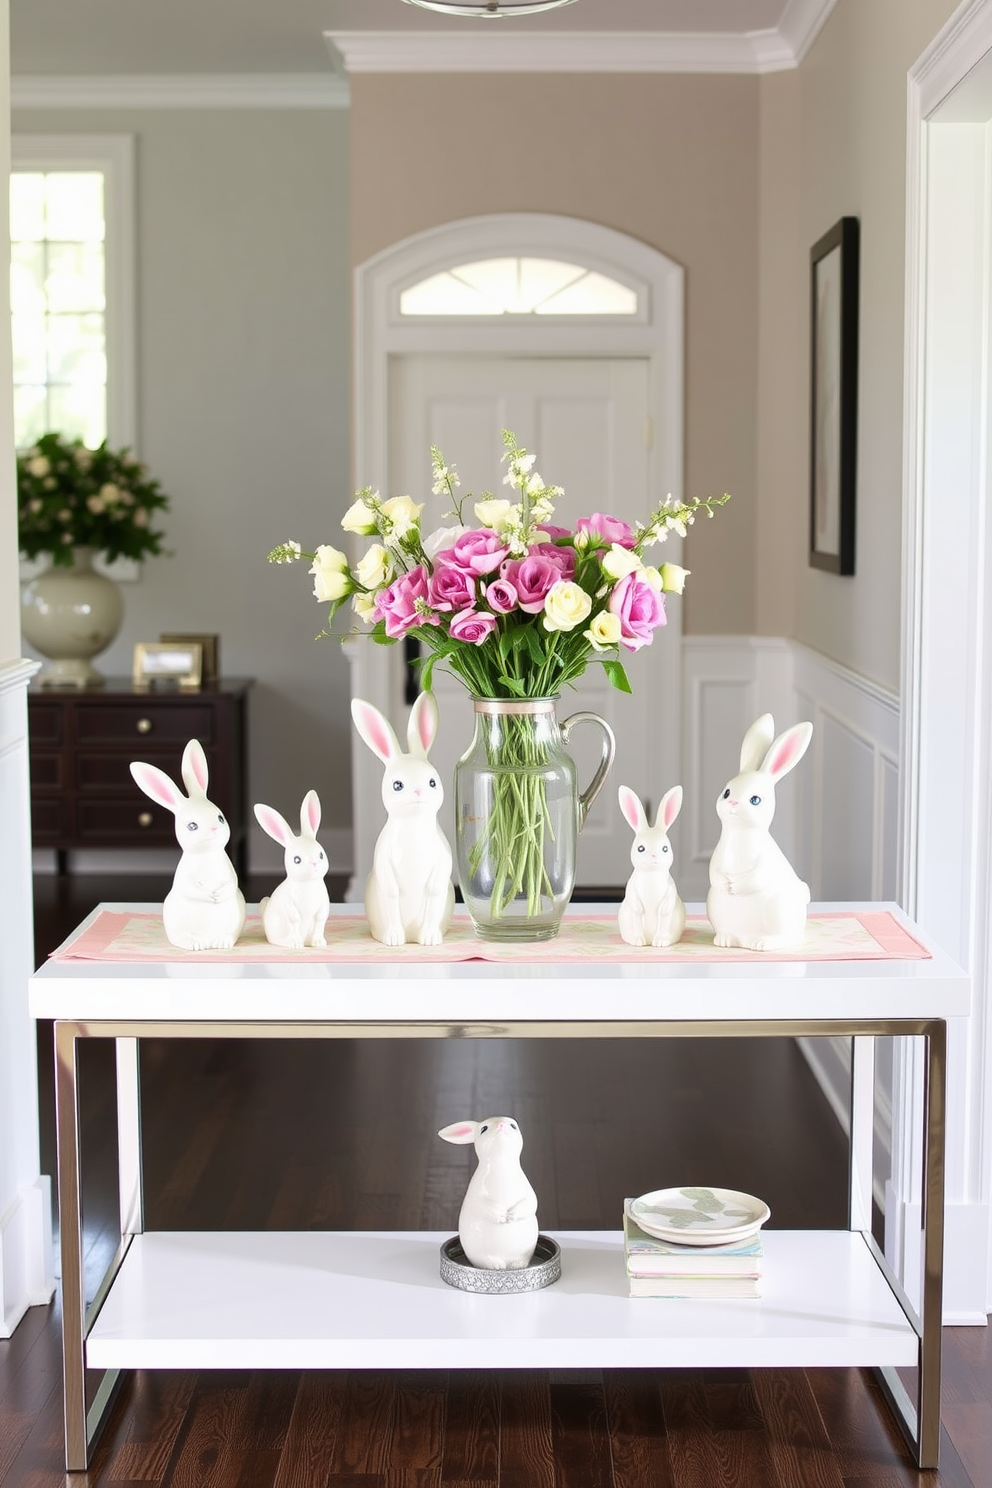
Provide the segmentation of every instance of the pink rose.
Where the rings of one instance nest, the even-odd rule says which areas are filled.
[[[486,600],[492,609],[499,614],[508,614],[518,606],[518,596],[514,585],[504,578],[498,578],[488,585],[485,591]]]
[[[608,609],[619,618],[621,625],[620,643],[629,650],[634,651],[651,642],[653,630],[666,623],[665,605],[662,595],[636,573],[632,572],[623,577],[617,584],[608,601]]]
[[[452,638],[470,644],[481,645],[495,629],[497,625],[496,617],[492,614],[465,609],[453,617],[450,624],[449,633]]]
[[[460,568],[464,571],[475,576],[495,572],[506,558],[509,550],[505,542],[495,533],[486,529],[472,529],[462,534],[450,548],[445,551],[445,562]]]
[[[428,594],[430,602],[436,610],[447,612],[457,611],[473,606],[476,594],[476,580],[462,569],[447,562],[439,562],[428,582]]]
[[[407,573],[402,574],[377,595],[374,612],[375,618],[384,620],[386,632],[390,637],[402,637],[407,631],[420,625],[439,625],[438,615],[418,608],[418,604],[425,607],[429,605],[427,571],[421,565]]]
[[[636,540],[632,529],[625,521],[599,512],[578,520],[576,530],[599,536],[607,545],[615,543],[626,548],[633,548]]]
[[[517,593],[520,608],[529,613],[540,613],[543,609],[545,599],[553,584],[562,578],[559,567],[543,556],[529,556],[523,559],[508,560],[501,566],[501,577],[513,585]]]
[[[551,540],[558,538],[571,538],[573,535],[569,528],[546,523],[542,523],[536,528],[537,532],[544,534]]]
[[[574,578],[576,563],[576,557],[574,549],[570,546],[559,546],[554,543],[550,542],[532,545],[529,550],[529,556],[539,556],[556,565],[562,578],[569,581]]]

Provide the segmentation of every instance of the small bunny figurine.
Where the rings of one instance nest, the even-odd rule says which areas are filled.
[[[516,1121],[505,1115],[479,1121],[464,1120],[442,1128],[437,1135],[455,1144],[474,1143],[478,1161],[464,1197],[459,1214],[458,1233],[464,1253],[473,1266],[493,1270],[522,1269],[530,1263],[538,1240],[537,1198],[519,1163],[523,1139]]]
[[[264,804],[255,804],[254,813],[263,830],[283,847],[286,876],[276,887],[271,895],[261,900],[260,907],[266,940],[272,945],[295,950],[306,946],[322,947],[326,944],[324,929],[329,913],[329,897],[324,881],[329,866],[325,852],[316,840],[321,814],[319,798],[314,790],[309,790],[303,800],[300,812],[300,835],[296,835],[279,812]]]
[[[803,757],[813,733],[810,722],[798,723],[775,738],[773,716],[766,713],[752,724],[743,739],[739,773],[728,783],[715,804],[722,832],[710,860],[707,913],[714,930],[716,946],[741,946],[762,952],[800,946],[804,938],[810,892],[806,884],[800,880],[768,830],[775,811],[775,784]]]
[[[175,814],[175,833],[182,850],[172,886],[163,903],[163,926],[170,944],[187,950],[224,949],[234,946],[244,927],[246,908],[233,864],[224,850],[230,838],[230,828],[222,812],[207,798],[208,768],[203,746],[195,739],[188,742],[183,753],[181,771],[188,797],[156,766],[141,762],[130,762],[130,772],[143,793]]]
[[[359,735],[385,766],[381,796],[388,817],[374,848],[373,866],[365,885],[365,913],[373,938],[391,947],[413,941],[425,945],[439,945],[451,919],[454,902],[451,848],[436,818],[444,798],[440,774],[432,767],[427,754],[436,734],[438,717],[434,694],[425,691],[417,697],[407,725],[408,753],[404,753],[388,720],[373,705],[357,698],[351,701],[352,716]]]
[[[628,880],[624,898],[618,913],[618,924],[621,937],[629,945],[663,947],[672,945],[681,938],[685,925],[685,909],[671,875],[673,857],[668,831],[681,809],[683,794],[681,786],[674,786],[663,797],[659,805],[654,825],[650,825],[643,803],[630,788],[620,785],[619,800],[622,813],[635,834],[631,852],[633,871]]]

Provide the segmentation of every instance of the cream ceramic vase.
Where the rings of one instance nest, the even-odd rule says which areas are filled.
[[[42,685],[83,688],[102,685],[104,677],[90,664],[92,658],[106,649],[118,635],[123,615],[123,603],[118,583],[93,569],[94,549],[86,547],[73,548],[73,564],[69,567],[51,566],[23,587],[21,598],[21,627],[24,638],[48,660],[37,678]]]

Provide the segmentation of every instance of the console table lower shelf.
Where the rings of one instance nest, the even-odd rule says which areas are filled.
[[[101,1369],[262,1368],[552,1368],[910,1366],[917,1364],[919,1337],[897,1301],[864,1235],[854,1231],[768,1231],[764,1235],[762,1298],[722,1301],[631,1298],[627,1293],[620,1231],[555,1231],[562,1253],[562,1279],[542,1292],[484,1297],[450,1288],[439,1276],[438,1255],[445,1232],[151,1232],[135,1235],[86,1340],[86,1365]]]

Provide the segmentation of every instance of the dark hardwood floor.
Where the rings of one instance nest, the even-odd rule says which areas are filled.
[[[846,1204],[846,1143],[796,1047],[786,1040],[632,1041],[145,1041],[141,1047],[147,1221],[151,1228],[454,1228],[473,1154],[435,1140],[437,1128],[457,1118],[511,1108],[525,1131],[524,1166],[538,1194],[541,1227],[617,1227],[623,1197],[667,1182],[711,1182],[759,1193],[771,1205],[773,1226],[800,1228],[843,1224]],[[917,1473],[869,1373],[860,1370],[137,1372],[126,1379],[90,1471],[67,1480],[78,1488],[490,1488],[992,1488],[992,1350],[989,1329],[945,1329],[942,1456],[940,1473]],[[51,1308],[32,1308],[10,1341],[0,1343],[0,1488],[64,1488],[57,1297]],[[116,1240],[113,1056],[111,1046],[95,1041],[83,1044],[85,1225],[91,1288]],[[39,963],[97,901],[161,899],[169,884],[156,878],[36,880],[36,956]],[[38,1032],[43,1170],[54,1173],[51,1028]],[[272,886],[248,883],[250,900]]]

